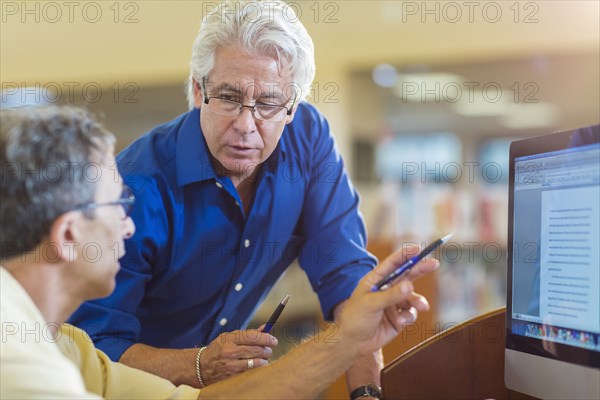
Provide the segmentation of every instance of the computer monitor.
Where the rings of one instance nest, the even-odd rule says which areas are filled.
[[[505,365],[505,381],[507,388],[539,398],[600,399],[600,125],[578,129],[514,142],[510,145],[509,192],[508,266]]]

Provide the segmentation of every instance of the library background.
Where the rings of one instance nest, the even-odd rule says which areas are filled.
[[[435,253],[443,264],[436,274],[418,281],[416,290],[428,296],[433,309],[384,350],[386,362],[443,329],[505,304],[508,161],[508,147],[511,140],[596,123],[600,120],[600,15],[598,1],[482,2],[471,16],[466,8],[458,18],[461,2],[451,9],[438,2],[364,1],[340,2],[292,2],[315,43],[317,72],[310,99],[328,118],[347,168],[361,196],[361,208],[369,235],[368,249],[381,259],[403,243],[425,244],[453,231],[452,241]],[[2,105],[61,103],[77,103],[102,116],[107,127],[118,136],[118,152],[145,131],[188,110],[183,87],[187,77],[191,46],[203,14],[214,2],[140,1],[122,3],[118,20],[110,3],[99,3],[105,16],[93,24],[75,14],[72,20],[49,21],[40,10],[40,16],[4,14],[2,23],[0,70],[2,81]],[[280,340],[276,357],[315,331],[322,317],[316,298],[302,270],[294,264],[276,285],[254,317],[255,324],[264,322],[275,305],[289,292],[292,296],[274,332]],[[343,377],[322,397],[346,398]],[[479,13],[493,8],[501,14]]]

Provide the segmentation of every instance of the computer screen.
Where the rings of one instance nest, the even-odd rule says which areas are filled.
[[[546,136],[513,142],[510,149],[508,290],[507,305],[506,385],[511,389],[541,398],[600,398],[600,126],[593,126]]]

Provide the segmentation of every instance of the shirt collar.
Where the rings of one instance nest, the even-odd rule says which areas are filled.
[[[203,134],[200,127],[200,110],[195,108],[188,113],[178,133],[176,148],[176,157],[177,183],[179,187],[192,183],[215,178],[216,174],[210,158],[210,153]]]

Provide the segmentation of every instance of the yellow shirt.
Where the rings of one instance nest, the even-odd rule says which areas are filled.
[[[113,362],[101,351],[95,348],[89,336],[83,331],[71,325],[63,324],[56,338],[50,335],[49,326],[25,290],[4,268],[0,268],[0,315],[1,327],[0,350],[0,399],[101,399],[196,399],[200,391],[184,385],[176,387],[166,380],[151,374]]]
[[[115,363],[103,352],[95,348],[91,339],[83,330],[65,323],[61,328],[58,344],[63,354],[73,362],[81,372],[86,389],[107,399],[196,399],[200,391],[184,385],[177,387],[167,380],[140,370],[132,368],[120,363]]]

